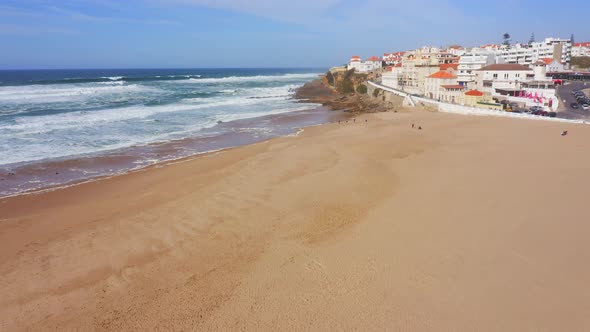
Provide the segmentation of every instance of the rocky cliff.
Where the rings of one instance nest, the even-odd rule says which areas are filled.
[[[354,70],[343,70],[339,68],[328,71],[318,79],[308,83],[298,89],[295,96],[299,99],[303,101],[318,103],[335,110],[343,110],[356,113],[365,112],[373,112],[396,111],[402,108],[402,99],[386,100],[379,94],[373,95],[367,95],[367,81],[375,78],[376,74],[367,74],[355,73]]]

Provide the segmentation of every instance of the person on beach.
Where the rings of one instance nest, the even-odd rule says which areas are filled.
[[[412,128],[416,127],[415,126],[415,124],[412,124]]]
[[[419,125],[418,130],[422,130],[422,127],[420,126]]]
[[[567,129],[565,132],[564,130],[561,134],[561,136],[566,136],[568,133]]]

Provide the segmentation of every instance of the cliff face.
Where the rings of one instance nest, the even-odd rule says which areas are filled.
[[[340,93],[355,93],[365,94],[367,81],[375,78],[375,74],[356,73],[353,68],[353,70],[331,70],[326,73],[326,83],[337,90]]]
[[[353,71],[337,70],[331,70],[320,78],[306,84],[297,90],[295,97],[303,101],[318,103],[336,110],[343,110],[355,113],[368,112],[373,112],[396,111],[402,107],[402,99],[396,100],[387,100],[381,95],[367,95],[367,80],[374,79],[373,74],[358,74]]]

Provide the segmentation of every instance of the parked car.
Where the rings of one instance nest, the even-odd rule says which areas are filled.
[[[572,109],[577,109],[579,108],[577,103],[571,103],[570,106]]]

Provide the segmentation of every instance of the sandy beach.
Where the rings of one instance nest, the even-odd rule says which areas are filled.
[[[590,231],[588,206],[590,182],[590,126],[489,117],[475,117],[420,111],[361,115],[353,121],[307,128],[296,137],[277,138],[180,162],[55,191],[0,200],[0,331],[49,330],[133,330],[137,331],[212,330],[319,330],[466,331],[586,331],[590,329],[590,266]]]

